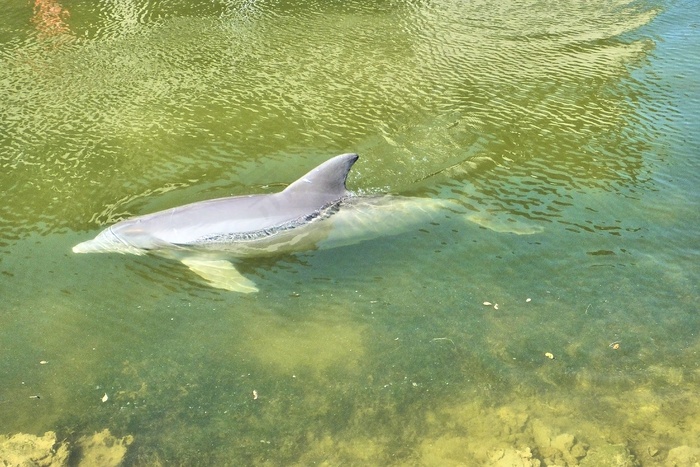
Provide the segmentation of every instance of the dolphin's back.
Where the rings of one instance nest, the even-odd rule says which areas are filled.
[[[198,202],[126,220],[111,227],[112,233],[137,248],[151,249],[171,245],[191,245],[248,240],[270,235],[281,229],[289,229],[325,215],[331,207],[349,195],[345,185],[348,172],[359,156],[355,154],[343,154],[326,161],[297,180],[281,192],[273,194],[231,197]]]

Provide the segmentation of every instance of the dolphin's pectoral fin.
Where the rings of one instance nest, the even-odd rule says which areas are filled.
[[[206,280],[214,287],[231,291],[246,293],[259,292],[254,282],[240,274],[231,262],[224,260],[214,260],[190,257],[182,259],[181,262],[187,266],[194,272]]]

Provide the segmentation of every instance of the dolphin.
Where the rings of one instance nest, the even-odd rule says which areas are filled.
[[[418,198],[391,196],[355,196],[346,189],[346,181],[349,171],[359,157],[354,152],[333,157],[315,168],[278,193],[228,197],[193,203],[121,221],[105,229],[94,238],[72,247],[74,253],[96,253],[111,252],[141,255],[151,253],[180,261],[214,287],[244,293],[258,292],[256,284],[238,272],[230,259],[260,256],[271,256],[300,251],[334,247],[351,244],[386,234],[387,230],[398,232],[415,223],[420,218],[410,213],[427,214],[441,208],[441,203],[417,202]]]
[[[121,221],[105,229],[94,238],[72,247],[74,253],[94,253],[111,252],[141,255],[150,253],[180,261],[214,287],[244,293],[258,292],[258,288],[253,281],[239,273],[232,261],[242,258],[279,255],[349,245],[386,235],[397,234],[428,222],[437,222],[436,216],[449,217],[454,213],[464,215],[464,208],[450,200],[387,195],[359,196],[347,191],[346,184],[348,173],[359,156],[353,152],[336,156],[319,165],[278,193],[228,197],[193,203]],[[487,220],[481,220],[478,224],[488,227]],[[535,233],[512,231],[516,233]]]

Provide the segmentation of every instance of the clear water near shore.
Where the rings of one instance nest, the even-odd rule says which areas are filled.
[[[671,465],[698,456],[699,249],[698,244],[700,73],[696,52],[700,41],[692,2],[600,2],[512,5],[508,2],[319,2],[99,3],[38,1],[33,4],[2,4],[7,19],[0,29],[0,296],[0,423],[4,434],[54,432],[69,444],[106,429],[119,438],[131,436],[124,465],[515,465]],[[180,264],[151,256],[73,255],[71,247],[118,219],[213,197],[279,190],[325,158],[350,150],[361,154],[348,183],[357,193],[388,193],[455,200],[469,215],[451,215],[412,231],[338,249],[242,262],[240,271],[257,282],[260,293],[242,296],[210,288]]]

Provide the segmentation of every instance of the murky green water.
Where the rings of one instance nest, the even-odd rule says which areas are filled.
[[[700,33],[696,2],[369,2],[173,2],[36,0],[32,3],[1,1],[4,19],[0,25],[0,343],[0,434],[53,432],[68,443],[106,428],[117,437],[133,436],[124,465],[517,465],[674,465],[700,455],[698,232],[700,122]],[[415,231],[333,250],[245,262],[240,268],[262,291],[248,296],[212,289],[180,264],[153,257],[72,254],[71,247],[118,219],[217,196],[276,191],[331,155],[350,151],[362,155],[350,176],[349,188],[362,193],[387,192],[456,200],[471,215],[447,217]],[[516,235],[519,226],[535,226],[541,233]]]

